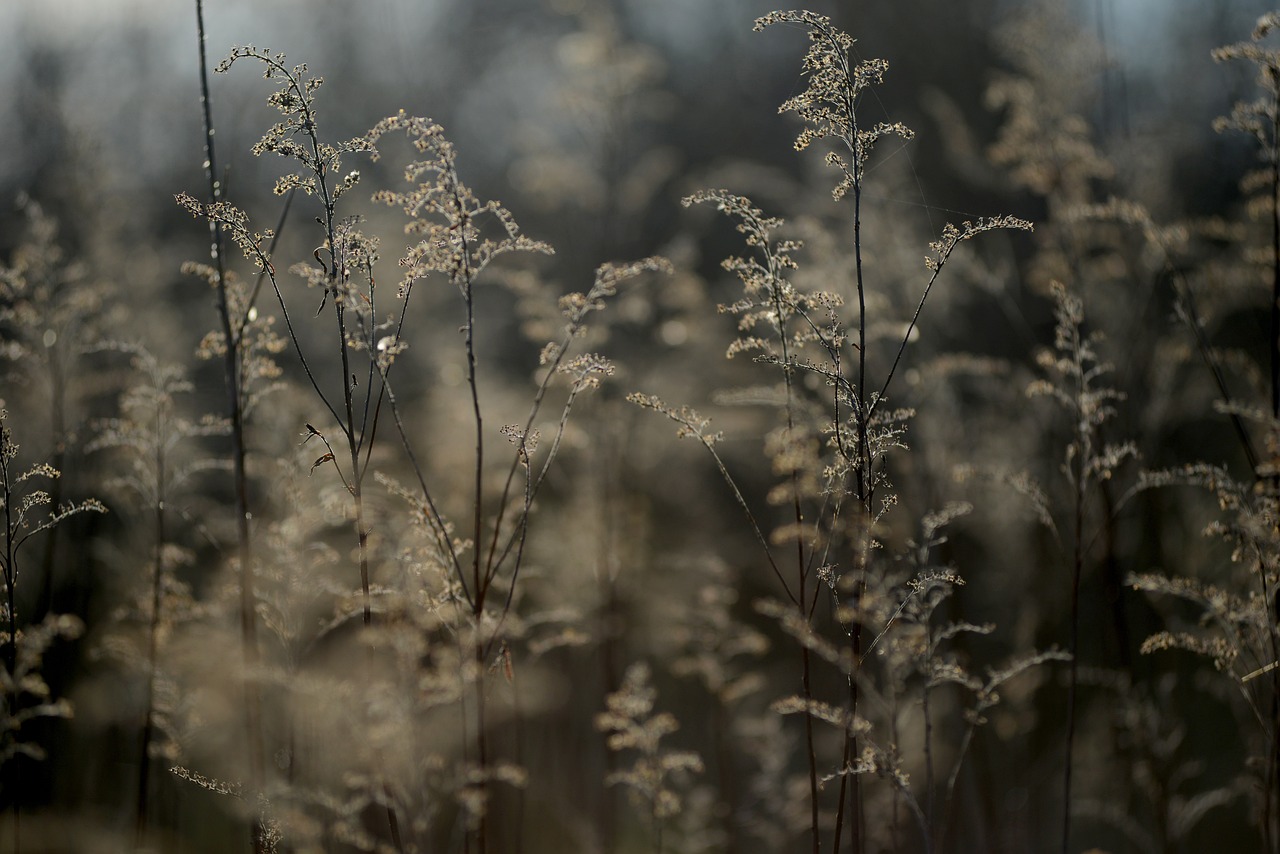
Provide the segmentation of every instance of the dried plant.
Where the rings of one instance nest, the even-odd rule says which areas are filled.
[[[179,397],[194,390],[181,366],[164,364],[142,346],[118,344],[99,349],[104,355],[112,349],[128,355],[138,380],[123,393],[119,402],[120,417],[94,423],[95,438],[84,446],[87,453],[112,450],[124,458],[126,472],[106,484],[124,503],[145,509],[150,515],[152,540],[149,581],[129,591],[129,614],[118,614],[121,622],[137,622],[145,628],[141,649],[131,649],[117,641],[108,643],[125,666],[140,670],[145,677],[144,708],[140,742],[136,834],[141,844],[147,829],[152,755],[164,752],[155,745],[157,732],[164,726],[157,723],[157,682],[162,679],[159,659],[162,636],[169,634],[177,619],[192,617],[197,609],[180,605],[191,601],[190,589],[174,576],[179,566],[192,563],[191,549],[182,547],[173,536],[170,513],[178,494],[192,489],[200,473],[223,468],[217,460],[185,458],[183,445],[206,437],[227,435],[228,424],[211,416],[193,422],[181,415]],[[180,613],[168,613],[176,605]]]
[[[4,627],[0,640],[3,644],[3,720],[0,724],[0,772],[10,792],[21,792],[22,779],[18,756],[40,759],[46,754],[41,746],[24,739],[22,728],[37,718],[66,718],[72,714],[68,701],[52,699],[50,689],[40,672],[44,652],[59,638],[76,638],[84,627],[76,616],[50,614],[40,623],[19,622],[16,595],[20,573],[19,557],[22,547],[38,535],[46,534],[76,515],[107,512],[105,506],[95,499],[53,505],[50,493],[39,486],[60,477],[61,473],[48,463],[38,463],[24,469],[18,461],[19,450],[8,425],[8,411],[0,407],[0,510],[3,514],[3,547],[0,558],[4,589],[0,612]],[[19,850],[18,823],[15,817],[13,850]]]
[[[652,685],[649,667],[641,662],[629,666],[619,690],[606,697],[607,710],[596,717],[596,728],[608,734],[608,748],[614,752],[634,751],[634,760],[630,767],[613,772],[605,781],[607,785],[622,785],[631,790],[639,804],[649,815],[656,852],[663,851],[663,822],[677,815],[683,810],[683,802],[675,786],[689,773],[702,773],[702,758],[694,751],[669,749],[662,744],[663,739],[678,729],[678,723],[672,714],[655,711],[657,692]]]
[[[559,0],[495,24],[484,4],[453,4],[429,40],[398,56],[358,40],[384,22],[356,14],[326,64],[356,74],[372,62],[381,82],[364,99],[269,50],[240,46],[206,76],[203,2],[196,1],[207,188],[177,200],[208,231],[208,257],[182,266],[137,238],[155,224],[139,204],[110,228],[92,215],[120,204],[104,192],[79,211],[20,199],[24,225],[0,256],[0,392],[27,447],[0,433],[6,530],[0,775],[11,824],[49,851],[100,847],[277,852],[809,851],[1182,850],[1253,844],[1280,851],[1280,658],[1276,503],[1280,488],[1280,59],[1272,46],[1280,11],[1213,58],[1257,71],[1257,87],[1218,122],[1212,158],[1189,129],[1157,146],[1151,103],[1113,84],[1145,73],[1114,52],[1103,3],[1093,29],[1052,3],[1023,4],[970,44],[948,32],[935,57],[985,75],[987,116],[973,116],[958,94],[985,86],[973,73],[893,91],[888,65],[821,13],[778,10],[754,20],[759,63],[743,63],[734,38],[680,53],[700,16],[673,21],[597,0]],[[769,133],[713,137],[742,97],[776,86],[798,160],[764,164]],[[263,74],[270,116],[244,164],[225,158],[242,120],[214,125],[249,65]],[[452,70],[438,41],[480,22],[485,44]],[[898,120],[917,94],[936,123],[922,139]],[[379,104],[396,76],[421,82],[404,101]],[[1254,154],[1234,197],[1218,173]],[[196,300],[213,304],[212,328],[186,320]],[[931,44],[924,25],[884,51]],[[786,38],[798,39],[799,76],[785,72]],[[706,98],[721,67],[742,85]],[[1118,108],[1144,117],[1121,130],[1110,121]],[[987,205],[1035,216],[982,216]]]
[[[748,199],[723,190],[703,191],[685,198],[685,205],[710,204],[733,219],[751,255],[730,257],[721,265],[741,282],[744,298],[720,309],[738,317],[739,335],[726,354],[754,353],[756,361],[781,370],[780,406],[783,423],[766,448],[780,482],[769,496],[770,503],[787,507],[790,519],[768,536],[718,453],[706,421],[691,410],[671,408],[652,395],[635,394],[631,399],[680,423],[680,435],[695,437],[709,450],[743,510],[799,623],[791,630],[801,642],[800,708],[824,707],[814,695],[810,656],[819,642],[812,621],[824,591],[842,611],[846,693],[841,720],[858,720],[864,681],[859,669],[864,653],[868,590],[877,582],[871,554],[879,547],[875,530],[895,502],[885,458],[905,446],[903,437],[911,411],[887,407],[888,393],[935,282],[960,242],[997,229],[1031,229],[1030,223],[1012,216],[947,225],[925,259],[930,274],[913,313],[878,379],[869,372],[868,287],[863,265],[862,198],[869,160],[877,143],[889,135],[911,140],[913,133],[900,123],[860,124],[858,114],[859,99],[882,81],[888,65],[882,60],[851,61],[852,38],[815,12],[774,12],[756,20],[754,30],[781,24],[801,25],[811,44],[801,66],[809,82],[805,91],[784,103],[779,111],[796,113],[805,125],[794,143],[798,152],[828,140],[832,146],[825,159],[841,176],[831,193],[835,201],[852,198],[852,265],[847,288],[805,292],[792,283],[800,241],[779,236],[784,221],[766,215]],[[858,774],[842,774],[831,846],[839,851],[848,823],[855,850],[863,850],[863,801]],[[821,850],[820,777],[812,714],[804,715],[810,796],[810,847],[815,854]],[[865,727],[845,725],[842,767],[855,766]],[[794,568],[784,571],[773,546],[794,548]],[[847,292],[856,300],[857,314],[851,323],[843,318]]]
[[[1275,775],[1273,754],[1278,640],[1275,625],[1273,592],[1280,581],[1280,547],[1274,532],[1276,498],[1270,489],[1256,489],[1231,477],[1223,468],[1203,464],[1192,464],[1178,468],[1144,473],[1137,487],[1144,489],[1166,489],[1178,486],[1200,488],[1214,497],[1225,516],[1207,525],[1205,535],[1221,538],[1230,547],[1230,564],[1218,583],[1195,577],[1173,577],[1152,573],[1133,573],[1128,579],[1133,588],[1150,595],[1189,603],[1195,618],[1185,624],[1180,621],[1145,638],[1140,650],[1148,655],[1171,649],[1187,651],[1205,659],[1230,682],[1247,713],[1240,723],[1246,731],[1257,725],[1257,741],[1251,749],[1263,777],[1249,787],[1261,801],[1257,814],[1263,840],[1276,839]]]
[[[101,380],[84,356],[98,342],[112,319],[110,289],[83,260],[72,256],[63,242],[58,221],[37,202],[24,195],[17,200],[26,222],[26,233],[7,264],[0,264],[0,373],[10,396],[6,404],[26,413],[28,430],[40,429],[46,437],[41,452],[58,472],[70,471],[69,464],[81,438],[88,401],[100,388]],[[61,539],[55,534],[45,538],[39,567],[42,587],[39,609],[51,607]],[[58,507],[66,500],[66,485],[60,476],[49,485],[50,505]]]
[[[240,248],[274,291],[281,319],[307,379],[340,436],[331,442],[331,429],[305,422],[304,442],[316,441],[324,447],[310,468],[332,470],[350,497],[357,542],[363,624],[372,626],[375,594],[393,600],[375,584],[367,485],[380,418],[390,415],[418,492],[411,504],[452,576],[452,592],[464,603],[471,625],[451,624],[473,661],[461,670],[471,691],[468,726],[476,743],[471,782],[464,787],[484,803],[488,782],[508,777],[488,749],[486,661],[504,648],[534,501],[558,453],[575,400],[614,371],[610,362],[599,354],[574,352],[574,344],[584,336],[587,319],[617,293],[619,285],[642,274],[670,269],[660,257],[599,267],[590,290],[560,297],[563,334],[542,347],[540,376],[526,421],[496,431],[511,444],[505,476],[495,494],[488,485],[494,454],[481,390],[476,291],[494,261],[513,252],[550,254],[550,247],[523,235],[510,212],[497,202],[480,200],[459,177],[456,151],[436,123],[401,113],[377,124],[363,137],[329,145],[318,136],[315,98],[321,84],[303,65],[288,67],[282,55],[250,47],[236,49],[218,68],[224,72],[243,59],[262,63],[267,78],[280,84],[269,100],[284,116],[254,147],[254,154],[278,154],[300,167],[276,182],[277,195],[299,191],[320,201],[324,240],[311,262],[292,265],[291,271],[320,294],[320,309],[331,306],[336,323],[340,394],[330,392],[320,370],[322,359],[305,348],[270,254],[271,232],[255,232],[246,213],[221,199],[205,204],[183,194],[178,202],[191,213],[206,219]],[[463,346],[474,436],[468,540],[460,540],[437,500],[393,384],[394,363],[409,347],[408,309],[416,286],[438,275],[456,288],[464,309]],[[404,272],[391,311],[383,313],[376,284],[379,240],[357,229],[358,217],[340,217],[338,203],[360,178],[355,170],[340,178],[343,156],[367,152],[375,161],[390,135],[407,135],[417,156],[404,170],[411,190],[375,192],[374,200],[402,209],[410,220],[405,232],[414,240],[399,262]],[[252,298],[230,288],[227,303],[245,318],[232,349],[224,332],[205,347],[215,353],[235,349],[244,376],[279,347],[268,327],[250,340]],[[569,386],[552,436],[539,454],[543,402],[557,379]],[[481,851],[488,842],[485,809],[467,807],[477,819],[471,831]],[[390,833],[397,849],[403,845],[391,796],[386,797]],[[364,360],[363,381],[357,381],[356,360]]]
[[[1134,443],[1105,444],[1101,427],[1115,414],[1114,403],[1124,396],[1101,381],[1112,367],[1101,359],[1096,349],[1097,337],[1083,334],[1084,302],[1068,293],[1065,285],[1054,283],[1056,325],[1054,351],[1043,351],[1038,360],[1048,378],[1036,381],[1026,389],[1029,397],[1048,396],[1066,410],[1073,433],[1067,445],[1062,470],[1073,491],[1072,534],[1071,608],[1069,650],[1071,661],[1068,689],[1064,771],[1063,848],[1065,852],[1070,841],[1073,757],[1076,726],[1077,689],[1080,642],[1080,592],[1088,545],[1094,539],[1086,523],[1091,491],[1099,484],[1110,480],[1122,463],[1138,454]]]

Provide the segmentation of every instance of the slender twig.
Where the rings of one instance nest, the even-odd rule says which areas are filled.
[[[4,501],[4,559],[2,564],[7,621],[7,635],[4,646],[4,663],[9,675],[10,690],[6,691],[3,699],[6,718],[16,717],[19,697],[17,682],[17,626],[15,592],[17,577],[17,526],[13,517],[14,495],[9,463],[14,454],[11,450],[11,437],[7,426],[0,419],[0,495]],[[6,770],[10,789],[14,794],[12,843],[15,854],[20,851],[20,806],[15,794],[20,791],[21,775],[16,756]]]
[[[255,279],[254,285],[250,291],[244,307],[244,312],[235,325],[236,334],[233,342],[238,345],[251,320],[262,285],[267,275],[267,268],[263,267]],[[296,188],[290,188],[286,194],[280,216],[274,229],[265,254],[269,258],[273,256],[280,237],[288,220],[288,216],[291,210]]]
[[[261,740],[260,702],[257,685],[259,654],[257,646],[252,546],[249,525],[249,510],[244,419],[240,388],[243,379],[239,370],[239,348],[242,344],[233,325],[225,271],[222,228],[210,219],[210,238],[217,276],[217,308],[226,344],[224,355],[224,371],[229,415],[231,423],[239,568],[241,639],[241,654],[246,673],[246,739],[249,755],[251,787],[255,792],[262,793],[265,780],[265,765]],[[206,52],[206,36],[202,0],[196,0],[196,9],[202,114],[204,129],[205,168],[210,206],[221,202],[221,186],[218,180]],[[252,832],[254,852],[266,851],[259,820],[255,820]]]
[[[1267,67],[1272,84],[1270,113],[1271,117],[1269,158],[1270,176],[1271,241],[1272,283],[1270,306],[1270,331],[1269,344],[1270,358],[1272,431],[1276,429],[1273,422],[1280,421],[1280,86],[1275,84],[1280,69],[1273,64]],[[1272,701],[1267,768],[1264,796],[1264,833],[1274,851],[1275,819],[1277,812],[1277,781],[1280,776],[1280,671],[1271,674]],[[1280,640],[1277,636],[1277,618],[1280,611],[1280,590],[1270,590],[1265,571],[1265,563],[1259,563],[1263,592],[1263,602],[1268,614],[1269,638],[1273,657],[1280,661]],[[1273,493],[1280,493],[1280,474],[1270,477],[1270,487]]]

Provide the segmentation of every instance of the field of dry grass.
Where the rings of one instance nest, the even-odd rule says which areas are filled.
[[[782,83],[770,89],[739,69],[753,117],[741,127],[770,157],[701,160],[653,130],[720,114],[714,98],[691,110],[619,4],[563,1],[536,13],[562,26],[538,124],[490,136],[474,160],[448,125],[352,89],[339,48],[311,57],[209,43],[205,27],[220,11],[195,0],[191,24],[190,183],[159,189],[165,207],[148,236],[87,153],[56,180],[35,170],[0,247],[0,852],[661,852],[1280,851],[1280,55],[1277,11],[1217,51],[1221,144],[1189,169],[1157,145],[1132,145],[1122,64],[1060,4],[1014,4],[990,38],[971,104],[935,87],[921,95],[929,141],[898,116],[895,64],[877,57],[876,32],[844,31],[843,17],[794,10],[735,21]],[[353,128],[364,98],[384,117]],[[946,170],[963,176],[936,193],[929,182]]]

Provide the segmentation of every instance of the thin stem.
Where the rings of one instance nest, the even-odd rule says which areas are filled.
[[[474,303],[472,287],[468,282],[465,293],[466,317],[465,345],[467,360],[467,375],[472,407],[472,414],[475,430],[475,459],[473,485],[473,523],[474,533],[473,564],[473,583],[476,596],[475,606],[477,619],[481,618],[488,585],[482,567],[481,551],[483,516],[483,473],[484,451],[483,416],[479,396],[474,334]]]
[[[12,514],[13,496],[9,465],[12,441],[8,428],[0,420],[0,486],[4,500],[5,526],[5,551],[3,567],[7,615],[7,627],[8,633],[4,647],[5,666],[10,677],[11,691],[6,691],[4,699],[6,719],[17,715],[18,689],[16,664],[17,658],[17,632],[15,594],[17,572],[15,535],[16,529]],[[13,852],[17,854],[20,850],[20,807],[17,794],[21,789],[21,778],[18,759],[16,755],[8,764],[7,772],[9,787],[14,794],[13,803]]]
[[[548,364],[536,391],[522,430],[520,444],[508,470],[499,502],[486,562],[486,583],[494,579],[515,544],[517,552],[516,564],[504,609],[504,614],[510,606],[515,586],[515,576],[519,572],[523,547],[533,500],[557,455],[577,392],[576,387],[570,392],[557,426],[556,436],[536,478],[530,484],[529,477],[531,462],[528,447],[529,437],[541,408],[552,379],[556,375],[581,327],[581,323],[571,323],[557,348],[554,360]],[[514,530],[499,554],[497,548],[516,473],[523,466],[525,470],[525,494],[520,518],[516,521]]]
[[[380,373],[383,387],[386,393],[393,419],[410,467],[417,481],[428,512],[424,514],[447,551],[460,587],[469,607],[474,610],[475,605],[474,596],[468,588],[465,573],[458,556],[458,549],[438,509],[426,480],[424,472],[414,452],[405,427],[393,388],[390,384],[387,369],[383,368]]]
[[[343,430],[347,443],[352,476],[348,487],[351,492],[355,514],[355,526],[358,542],[358,561],[361,584],[364,626],[368,626],[372,623],[368,545],[368,533],[364,519],[362,481],[359,457],[361,431],[357,430],[354,414],[353,376],[350,365],[350,347],[346,328],[347,266],[344,256],[345,248],[337,245],[334,205],[328,193],[324,170],[318,170],[317,180],[324,203],[326,228],[329,236],[330,260],[328,271],[329,288],[333,295],[342,375],[343,409],[345,417]],[[318,139],[313,128],[311,136],[317,164],[319,161]]]
[[[858,340],[858,379],[855,399],[862,414],[858,421],[856,483],[859,506],[857,538],[856,587],[853,600],[855,612],[850,639],[851,660],[854,668],[848,683],[851,716],[857,714],[860,696],[859,676],[863,625],[861,606],[866,592],[872,519],[872,494],[874,487],[869,431],[871,411],[878,401],[868,399],[866,394],[867,354],[867,326],[866,297],[861,238],[861,209],[863,165],[860,148],[855,139],[847,141],[852,159],[851,167],[853,172],[855,278],[859,309]],[[856,854],[863,852],[863,819],[860,775],[852,775],[848,792],[853,849]],[[851,125],[856,135],[856,114],[852,91],[847,91],[846,95]],[[852,759],[858,756],[857,736],[847,729],[848,753]]]
[[[1271,172],[1272,282],[1270,321],[1271,412],[1273,420],[1280,419],[1280,86],[1273,85],[1271,115],[1272,119],[1270,160]],[[1268,852],[1276,849],[1274,826],[1277,796],[1276,785],[1280,770],[1280,673],[1273,671],[1271,676],[1272,702],[1269,737],[1270,745],[1264,796],[1264,837],[1268,843]],[[1276,598],[1280,593],[1270,590],[1264,562],[1259,567],[1263,589],[1263,600],[1269,616],[1268,623],[1273,659],[1278,661],[1276,619],[1280,604]],[[1280,477],[1274,475],[1269,482],[1273,493],[1280,490]],[[1270,68],[1270,79],[1276,81],[1278,69]]]
[[[267,268],[264,266],[259,273],[245,303],[243,316],[236,322],[236,336],[233,343],[238,347],[241,339],[248,325],[260,291],[267,274]],[[273,255],[287,220],[297,188],[290,188],[286,194],[280,216],[272,233],[271,239],[265,254],[269,258]]]
[[[210,238],[217,274],[217,306],[225,342],[224,369],[229,415],[231,421],[239,565],[242,660],[246,671],[246,735],[249,751],[251,785],[255,793],[262,792],[264,781],[264,760],[261,739],[260,704],[256,682],[259,657],[257,645],[252,551],[249,527],[249,515],[243,411],[241,401],[238,350],[241,345],[232,322],[225,274],[222,229],[210,220]],[[206,38],[202,0],[196,0],[196,7],[202,112],[205,135],[205,167],[211,205],[221,201],[221,188],[217,176],[206,52]],[[265,850],[259,823],[255,821],[253,829],[253,846],[255,853]]]
[[[787,441],[793,441],[795,429],[794,408],[794,393],[785,310],[782,299],[780,281],[782,271],[778,268],[776,257],[768,253],[769,278],[774,306],[775,318],[783,360],[783,374],[786,397],[786,413]],[[801,619],[808,622],[810,615],[806,607],[806,587],[808,572],[804,550],[804,541],[800,534],[804,521],[799,492],[799,471],[794,465],[789,473],[791,486],[796,545],[797,605]],[[821,846],[819,815],[819,790],[817,761],[814,743],[813,715],[804,715],[810,799],[811,843],[813,854],[820,854]],[[802,693],[807,705],[813,701],[809,647],[801,644],[802,670]]]
[[[894,377],[899,364],[916,326],[932,287],[939,277],[944,263],[951,250],[948,250],[935,266],[912,316],[907,329],[903,336],[893,361],[877,396],[870,404],[869,412],[873,412],[886,395],[888,388]]]
[[[475,634],[474,638],[475,736],[481,798],[487,796],[489,789],[485,776],[488,768],[488,754],[484,684],[485,674],[485,646],[483,636],[485,601],[491,579],[482,569],[483,489],[484,444],[483,421],[478,383],[475,339],[474,282],[470,259],[470,248],[467,233],[470,221],[454,182],[453,200],[459,216],[457,228],[461,243],[460,250],[461,266],[457,274],[465,309],[464,343],[467,360],[467,378],[475,430],[475,451],[473,484],[472,609]],[[486,854],[488,839],[488,809],[481,812],[474,836],[477,854]]]
[[[798,606],[803,602],[790,588],[773,558],[766,539],[755,517],[735,481],[719,455],[705,438],[699,436],[704,445],[711,454],[719,472],[734,494],[736,501],[744,511],[756,537],[764,551],[771,568],[775,575],[782,584],[785,593],[790,601]]]
[[[1271,168],[1271,197],[1272,265],[1272,286],[1270,312],[1270,337],[1271,413],[1273,418],[1280,418],[1280,87],[1273,94],[1270,164]]]
[[[819,820],[818,780],[816,752],[814,742],[813,716],[805,713],[805,742],[809,779],[811,835],[811,846],[814,854],[819,854],[821,847]],[[807,702],[812,700],[811,668],[809,646],[801,644],[801,649],[803,694]]]

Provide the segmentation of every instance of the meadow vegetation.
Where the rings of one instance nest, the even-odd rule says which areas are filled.
[[[212,65],[198,1],[204,185],[171,188],[181,228],[208,233],[208,254],[182,265],[189,305],[143,314],[147,285],[106,275],[34,198],[23,198],[24,237],[0,264],[0,565],[1,851],[343,852],[752,852],[1179,851],[1280,849],[1280,87],[1279,11],[1213,57],[1256,74],[1255,86],[1215,126],[1246,141],[1256,168],[1217,178],[1241,188],[1224,209],[1187,217],[1140,196],[1101,141],[1069,63],[1089,62],[1096,47],[1048,5],[1022,10],[1002,30],[1003,68],[961,112],[995,116],[994,138],[969,156],[1004,207],[970,213],[893,204],[914,186],[913,130],[895,119],[873,33],[846,33],[820,13],[779,10],[754,21],[755,38],[791,50],[799,81],[774,120],[797,134],[775,172],[742,166],[683,176],[671,151],[631,152],[645,110],[662,102],[655,58],[598,6],[580,3],[561,95],[608,130],[598,150],[570,152],[564,140],[525,138],[510,179],[599,256],[570,264],[484,188],[444,126],[390,104],[366,133],[339,136],[321,71],[270,49],[242,45]],[[261,76],[263,134],[248,153],[216,146],[222,77]],[[628,236],[662,195],[683,200],[678,228],[664,246],[639,247]],[[240,193],[227,163],[254,156],[275,170],[273,195]],[[193,353],[172,357],[177,323],[199,340]]]

